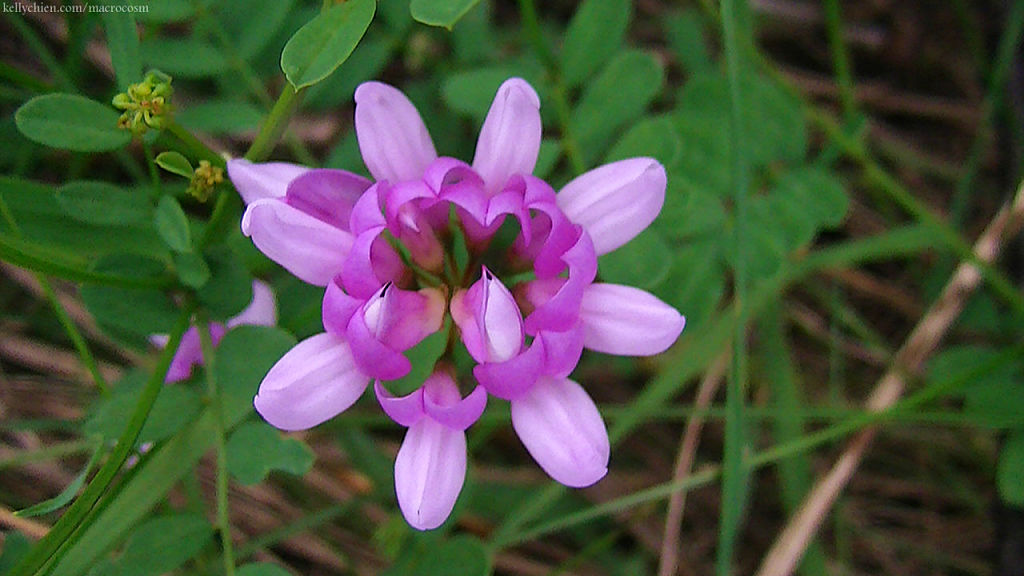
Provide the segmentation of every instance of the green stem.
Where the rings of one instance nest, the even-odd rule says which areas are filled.
[[[745,30],[742,23],[746,8],[745,0],[723,0],[722,5],[722,23],[730,97],[731,139],[731,159],[733,179],[734,227],[732,254],[734,273],[734,308],[736,316],[732,336],[731,368],[727,383],[721,516],[716,561],[717,575],[726,576],[731,573],[732,560],[745,497],[748,472],[745,461],[746,441],[744,427],[744,396],[747,383],[747,345],[746,341],[748,280],[746,266],[746,210],[750,173],[750,161],[746,154],[742,120],[742,113],[745,107],[741,85],[744,57],[740,36]]]
[[[164,129],[177,138],[198,158],[208,160],[212,165],[224,168],[226,165],[225,159],[211,149],[187,130],[179,124],[172,118],[168,118],[165,125]]]
[[[150,196],[153,201],[157,201],[160,195],[160,177],[152,147],[144,138],[141,138],[142,145],[147,165],[149,178],[153,189]]]
[[[524,27],[528,38],[533,47],[535,53],[545,67],[551,83],[551,95],[554,99],[555,108],[561,132],[561,139],[563,150],[575,174],[581,174],[586,171],[586,165],[571,128],[571,108],[568,101],[567,89],[562,81],[560,67],[554,54],[543,37],[535,5],[533,0],[519,0],[519,5]]]
[[[131,451],[161,389],[172,359],[189,324],[194,306],[190,301],[181,312],[170,332],[169,342],[161,353],[154,372],[143,388],[131,417],[106,462],[96,474],[81,494],[52,528],[49,533],[32,548],[11,571],[9,576],[28,576],[37,573],[74,533],[106,491]]]
[[[270,112],[255,139],[245,155],[246,159],[255,162],[264,160],[268,157],[286,129],[290,119],[300,105],[304,88],[297,91],[287,82],[283,87],[280,95]]]
[[[842,21],[839,0],[826,0],[825,5],[826,27],[836,80],[839,88],[839,94],[845,121],[849,123],[857,116],[857,106],[848,54],[842,28]]]
[[[198,314],[197,328],[199,335],[207,389],[212,402],[211,410],[213,411],[216,428],[217,473],[216,479],[217,524],[221,542],[223,563],[226,576],[234,576],[235,564],[229,512],[228,491],[228,478],[225,427],[222,397],[215,376],[215,354],[208,323],[204,314],[201,310]]]

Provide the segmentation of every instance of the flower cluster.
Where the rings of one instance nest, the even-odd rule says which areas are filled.
[[[617,355],[650,355],[662,352],[676,340],[685,322],[678,312],[649,293],[627,286],[597,283],[597,257],[626,243],[653,222],[664,201],[666,174],[660,163],[647,157],[611,163],[581,175],[557,192],[533,173],[541,140],[540,101],[532,86],[514,77],[500,87],[482,128],[472,164],[439,155],[415,106],[398,90],[382,83],[365,83],[356,90],[355,126],[361,153],[373,180],[340,170],[310,169],[285,163],[228,162],[229,176],[247,204],[241,227],[263,253],[306,282],[326,287],[322,310],[324,332],[300,342],[268,372],[253,403],[270,424],[285,430],[307,429],[351,407],[371,381],[383,411],[408,430],[394,465],[398,503],[407,521],[417,529],[435,529],[449,516],[464,482],[466,465],[465,430],[479,418],[490,395],[510,401],[512,425],[532,457],[554,479],[573,488],[591,485],[606,475],[609,458],[608,434],[596,406],[582,387],[569,378],[584,348]],[[398,397],[386,385],[410,373],[411,364],[404,352],[440,330],[447,330],[448,346],[429,378],[413,394]],[[474,388],[462,388],[451,367],[460,341],[473,363]]]
[[[130,85],[126,92],[118,93],[112,100],[113,106],[124,111],[118,120],[118,127],[140,135],[146,132],[149,128],[162,129],[166,121],[166,117],[170,112],[170,99],[172,94],[171,77],[155,69],[147,73],[142,82]]]

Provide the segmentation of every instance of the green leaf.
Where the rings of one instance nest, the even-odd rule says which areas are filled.
[[[278,470],[300,476],[309,471],[314,461],[314,454],[308,446],[299,440],[286,436],[262,421],[242,423],[231,435],[226,445],[227,467],[230,473],[242,484],[249,485],[262,482],[271,471]]]
[[[410,4],[410,11],[414,19],[424,24],[446,28],[450,30],[458,20],[477,4],[481,0],[412,0]]]
[[[251,563],[239,567],[236,571],[236,576],[292,576],[291,572],[278,565],[270,563]]]
[[[747,105],[742,112],[744,143],[753,164],[763,166],[779,160],[796,162],[804,160],[807,144],[806,125],[800,101],[761,76],[747,75],[740,78],[740,85],[745,94]],[[696,76],[686,84],[676,110],[677,121],[688,132],[696,132],[694,145],[704,147],[715,164],[723,164],[728,171],[730,121],[728,80],[720,74]],[[700,165],[698,159],[689,165]],[[716,165],[715,170],[724,169]]]
[[[650,53],[634,50],[623,52],[609,63],[594,81],[588,85],[580,101],[571,116],[571,127],[584,153],[590,158],[596,158],[621,129],[625,125],[641,116],[646,108],[661,91],[664,81],[664,74],[660,64]]]
[[[721,261],[722,257],[721,233],[692,239],[673,248],[672,266],[666,280],[654,289],[653,293],[676,308],[687,318],[688,330],[692,330],[711,317],[724,293],[725,287],[725,270]]]
[[[204,400],[200,393],[186,385],[163,386],[135,445],[162,441],[176,434],[182,429],[197,419],[204,406]],[[136,369],[125,375],[119,382],[113,394],[100,400],[93,408],[83,427],[84,431],[89,434],[97,434],[109,442],[116,441],[123,431],[124,423],[131,415],[138,401],[138,397],[149,374],[141,369]]]
[[[611,162],[636,157],[652,157],[656,159],[664,166],[673,166],[681,154],[682,144],[678,135],[675,131],[670,118],[665,117],[645,118],[634,124],[618,141],[610,151],[606,161]]]
[[[684,70],[691,76],[704,75],[712,72],[714,65],[709,53],[705,37],[705,22],[701,15],[694,9],[685,9],[670,14],[664,19],[665,35],[671,47],[680,61]]]
[[[175,118],[180,125],[190,130],[195,130],[215,134],[235,134],[258,128],[262,118],[261,110],[246,102],[226,100],[212,100],[193,105],[175,114]]]
[[[32,98],[15,112],[15,120],[19,131],[30,140],[51,147],[79,152],[102,152],[122,148],[130,142],[132,134],[117,127],[119,114],[111,107],[81,96],[68,94],[49,94]]]
[[[295,4],[294,0],[248,0],[244,2],[224,2],[216,4],[217,16],[229,37],[231,37],[240,58],[249,61],[263,49],[276,36]]]
[[[561,54],[561,66],[565,82],[571,86],[576,86],[589,77],[621,49],[630,20],[632,8],[630,0],[586,0],[579,5],[567,28]]]
[[[284,47],[281,58],[281,67],[289,82],[297,90],[320,82],[346,60],[363,36],[373,18],[376,6],[376,0],[350,0],[324,11],[297,31]]]
[[[186,178],[191,179],[194,173],[194,169],[188,159],[180,153],[175,151],[166,151],[157,155],[155,159],[155,163],[166,171]]]
[[[195,10],[194,4],[189,0],[161,0],[158,2],[147,2],[147,11],[136,13],[136,16],[139,21],[147,23],[160,24],[176,22],[180,22],[190,18],[194,14]]]
[[[1001,428],[1024,425],[1024,364],[1019,359],[974,377],[962,390],[965,413],[983,425]],[[962,379],[989,363],[996,361],[1001,354],[998,350],[983,346],[958,346],[947,349],[935,356],[929,363],[928,380],[930,386],[940,386],[945,382]]]
[[[206,285],[210,279],[211,275],[211,271],[202,255],[191,252],[173,253],[173,259],[178,277],[184,285],[194,289],[200,289]]]
[[[67,216],[77,221],[101,226],[121,225],[146,226],[153,217],[153,209],[149,201],[140,190],[126,190],[111,183],[94,181],[72,181],[60,187],[55,194],[57,203]]]
[[[403,378],[384,383],[388,391],[397,396],[404,396],[411,393],[420,387],[427,378],[433,373],[435,365],[444,352],[447,344],[447,336],[449,327],[445,326],[444,328],[428,336],[418,344],[409,350],[405,354],[412,364],[412,370]]]
[[[296,344],[294,337],[278,328],[272,327],[243,325],[230,330],[221,341],[217,350],[217,360],[214,371],[223,403],[223,413],[226,421],[235,421],[254,413],[252,401],[263,378],[277,360]]]
[[[98,461],[100,455],[105,452],[105,448],[102,444],[97,446],[88,462],[79,475],[75,477],[69,485],[56,496],[48,500],[36,504],[27,508],[15,512],[15,516],[24,517],[33,517],[43,515],[58,510],[71,502],[84,485],[89,473]]]
[[[352,102],[355,90],[359,84],[379,77],[391,58],[392,53],[398,46],[392,37],[383,37],[371,30],[360,42],[346,61],[343,74],[335,74],[312,86],[308,89],[303,100],[303,106],[314,109],[325,109]]]
[[[599,269],[602,280],[613,283],[629,285],[648,290],[658,285],[665,280],[670,269],[672,253],[661,234],[657,230],[649,228],[623,246],[599,258]]]
[[[148,38],[141,43],[141,51],[143,60],[149,67],[156,68],[174,77],[189,78],[200,78],[218,75],[228,69],[228,60],[218,49],[208,42],[197,37],[192,36],[184,38],[162,38],[158,37]]]
[[[142,79],[142,65],[136,21],[132,13],[126,12],[104,12],[101,17],[107,38],[107,44],[117,80],[118,88],[121,92],[125,92],[131,84],[138,82]]]
[[[153,518],[135,529],[126,544],[123,554],[113,563],[111,573],[120,576],[151,576],[155,574],[163,574],[174,570],[196,555],[211,542],[214,532],[208,521],[204,517],[193,514],[176,514]]]
[[[795,169],[787,171],[779,178],[771,195],[778,210],[779,224],[784,227],[792,226],[799,231],[792,239],[794,247],[810,242],[817,231],[823,228],[834,228],[841,224],[848,206],[848,198],[842,184],[834,173],[824,168],[808,166],[801,166]]]
[[[201,304],[210,313],[213,320],[225,321],[241,312],[253,300],[252,278],[238,257],[228,248],[219,248],[209,251],[207,255],[212,275],[209,281],[197,291],[197,295]]]
[[[167,246],[176,252],[186,252],[191,250],[192,246],[191,232],[188,219],[177,200],[170,196],[162,196],[157,206],[154,221],[157,232]]]
[[[705,190],[695,189],[686,185],[678,175],[678,169],[669,166],[667,171],[668,179],[665,202],[660,213],[652,225],[663,232],[667,238],[685,241],[687,238],[721,231],[725,225],[726,219],[725,209],[719,197]]]
[[[999,495],[1002,501],[1012,506],[1020,507],[1024,505],[1024,431],[1018,430],[1008,437],[1001,450],[997,467],[996,480]]]
[[[470,116],[478,120],[485,118],[500,85],[510,77],[515,75],[510,67],[496,67],[478,69],[451,74],[444,81],[441,88],[443,100],[450,109]]]
[[[113,335],[141,345],[150,334],[168,333],[178,314],[177,308],[166,293],[158,290],[146,289],[132,289],[98,285],[86,285],[81,288],[81,296],[86,307],[96,320],[98,324]],[[142,256],[130,254],[117,254],[104,257],[94,265],[94,271],[141,278],[150,278],[164,271],[164,264]]]
[[[19,234],[13,235],[47,250],[74,252],[74,257],[78,259],[91,257],[115,250],[125,250],[128,246],[132,251],[159,256],[165,255],[167,250],[155,232],[151,217],[144,222],[120,221],[101,225],[84,222],[69,217],[65,208],[60,205],[55,188],[31,181],[0,176],[0,194],[13,216],[19,228]],[[0,220],[0,230],[7,227]]]
[[[476,537],[465,535],[458,535],[438,543],[431,540],[426,546],[422,544],[410,550],[412,556],[385,572],[380,576],[397,576],[414,573],[418,576],[487,576],[491,570],[491,560],[486,546]],[[420,539],[429,538],[429,535],[419,535]]]

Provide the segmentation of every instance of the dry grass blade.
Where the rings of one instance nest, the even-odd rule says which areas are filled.
[[[867,409],[879,412],[894,404],[905,390],[904,373],[917,371],[926,358],[931,354],[961,311],[966,299],[980,283],[981,276],[976,266],[969,263],[961,263],[937,300],[917,325],[896,355],[891,367],[876,385],[867,403]],[[815,485],[795,516],[776,540],[757,572],[757,576],[786,576],[794,571],[813,536],[829,511],[836,498],[852,477],[877,430],[873,427],[864,429],[852,440],[827,474]],[[1005,242],[1015,234],[1024,220],[1024,182],[1018,189],[1011,204],[1004,206],[986,228],[975,244],[974,251],[979,260],[988,263],[993,262]]]
[[[671,576],[677,572],[679,560],[680,532],[686,498],[686,491],[678,491],[673,493],[669,500],[659,563],[658,576]],[[699,415],[691,418],[688,422],[681,440],[672,480],[677,481],[688,475],[691,470],[705,419]],[[693,406],[698,410],[706,409],[711,403],[723,380],[730,356],[728,349],[714,361],[701,383]]]

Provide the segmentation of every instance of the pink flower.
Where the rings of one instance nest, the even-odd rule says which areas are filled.
[[[214,346],[218,345],[220,341],[229,329],[239,325],[261,325],[272,326],[276,324],[276,306],[272,289],[266,284],[258,280],[253,280],[253,300],[243,311],[223,324],[216,322],[210,323],[209,328],[211,339]],[[183,335],[178,348],[171,362],[165,381],[169,383],[184,380],[190,377],[195,366],[203,364],[200,338],[197,327],[191,326]],[[164,333],[150,336],[150,342],[161,349],[167,345],[168,337]]]
[[[228,163],[229,174],[248,205],[241,227],[264,253],[301,279],[326,287],[323,310],[325,332],[300,343],[274,366],[263,381],[254,404],[272,425],[291,430],[314,426],[351,406],[373,379],[379,404],[395,421],[409,428],[396,462],[396,490],[401,510],[413,527],[430,530],[444,522],[454,506],[465,475],[465,430],[481,415],[488,394],[510,401],[513,427],[537,463],[558,482],[575,487],[589,486],[607,474],[610,443],[599,411],[582,386],[568,378],[585,348],[609,354],[644,356],[662,352],[674,342],[685,325],[683,316],[648,292],[625,286],[596,283],[598,257],[625,244],[652,223],[665,201],[666,173],[656,160],[638,157],[602,166],[573,179],[558,192],[533,174],[541,139],[540,101],[531,85],[514,77],[500,87],[480,133],[472,164],[438,155],[425,125],[412,103],[397,89],[377,82],[365,83],[356,90],[355,127],[362,156],[374,182],[344,171],[307,169],[289,164],[252,164],[240,159]],[[476,363],[472,374],[478,384],[465,398],[448,369],[439,369],[414,393],[399,399],[389,394],[385,382],[406,376],[412,367],[403,352],[445,327],[458,330],[459,340]],[[449,363],[454,334],[448,335],[449,348],[439,362]]]

